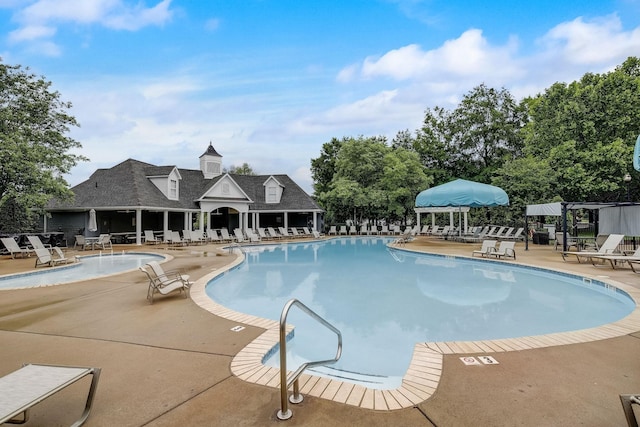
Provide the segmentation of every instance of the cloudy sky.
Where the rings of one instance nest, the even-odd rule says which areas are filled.
[[[606,72],[631,56],[640,56],[640,0],[541,0],[525,2],[496,0],[481,2],[455,0],[223,0],[212,1],[160,0],[0,0],[0,56],[6,64],[27,66],[53,83],[64,99],[73,103],[72,113],[82,125],[70,134],[84,146],[80,152],[91,160],[77,166],[67,178],[71,186],[82,182],[97,168],[110,167],[130,157],[155,164],[195,169],[210,141],[222,156],[225,168],[247,162],[260,174],[286,173],[311,193],[310,160],[319,156],[322,145],[333,137],[386,135],[390,140],[398,131],[419,129],[426,108],[436,106],[454,108],[464,94],[479,84],[507,88],[517,99],[538,93],[556,81],[572,82],[587,72]]]

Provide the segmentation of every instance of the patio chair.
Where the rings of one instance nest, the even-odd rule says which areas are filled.
[[[337,235],[337,230],[335,225],[331,225],[328,234],[331,235]]]
[[[349,230],[348,234],[351,235],[357,235],[357,229],[355,225],[351,225],[349,228]]]
[[[52,250],[52,245],[48,244],[47,245],[43,244],[41,240],[38,236],[32,236],[27,236],[27,238],[33,249],[45,249],[51,252]]]
[[[278,227],[278,230],[281,236],[284,237],[288,238],[291,237],[291,236],[284,227]]]
[[[234,231],[235,240],[239,243],[243,243],[245,240],[244,234],[240,228],[235,228]]]
[[[154,234],[153,230],[144,230],[145,243],[148,244],[159,244],[161,240],[157,238]]]
[[[483,240],[482,244],[481,249],[472,251],[472,257],[476,255],[479,255],[483,257],[487,257],[492,251],[495,251],[497,240]]]
[[[360,228],[360,235],[368,235],[369,233],[368,227],[367,224],[362,224]]]
[[[342,235],[347,235],[348,233],[347,234],[347,229],[345,225],[341,225],[343,226],[340,226],[339,230],[339,234]]]
[[[76,235],[74,244],[73,248],[75,249],[79,246],[83,251],[86,250],[87,246],[92,248],[92,243],[88,242],[84,235]]]
[[[595,256],[607,255],[611,255],[615,254],[619,245],[622,241],[624,239],[624,235],[618,234],[611,234],[601,246],[598,251],[594,252],[584,251],[563,251],[562,254],[563,260],[566,261],[567,256],[571,255],[575,255],[579,263],[581,263],[581,258],[589,259]]]
[[[93,246],[98,246],[102,247],[103,250],[109,248],[107,249],[112,249],[112,245],[111,238],[110,234],[100,234],[97,241],[95,242]]]
[[[633,254],[629,255],[619,254],[621,255],[601,255],[593,256],[590,258],[593,265],[596,266],[595,260],[609,261],[612,269],[615,269],[615,265],[619,263],[624,263],[629,262],[631,268],[635,273],[635,269],[632,263],[635,262],[640,262],[640,246]]]
[[[310,231],[309,227],[303,227],[303,231],[305,236],[310,237],[312,236],[312,232]]]
[[[0,394],[3,398],[0,407],[0,423],[24,424],[29,420],[29,412],[32,407],[58,392],[75,383],[88,375],[92,376],[84,409],[80,417],[72,426],[80,426],[84,424],[90,414],[101,370],[100,368],[30,364],[26,364],[21,368],[0,378]],[[44,418],[47,424],[58,424],[53,420]]]
[[[206,233],[206,237],[209,242],[220,242],[221,239],[220,238],[217,231],[214,229],[208,229]]]
[[[251,229],[247,229],[246,233],[249,241],[252,242],[260,242],[261,239],[259,235]]]
[[[511,258],[516,259],[515,245],[516,241],[501,241],[497,249],[491,250],[489,251],[488,256],[492,256],[498,258]]]
[[[67,258],[64,253],[60,247],[55,246],[51,249],[53,249],[54,254],[57,254],[57,258],[53,257],[54,262],[59,264],[63,264],[70,263],[76,261],[75,257],[71,258]]]
[[[43,248],[34,249],[35,255],[36,253],[35,267],[42,266],[42,265],[53,266],[67,262],[66,258],[61,259],[57,258],[53,258],[51,254],[47,249]]]
[[[21,257],[29,257],[32,252],[32,250],[24,247],[20,247],[16,241],[11,236],[6,238],[2,238],[0,239],[4,245],[7,251],[9,252],[13,259],[15,259],[18,253]]]
[[[516,232],[507,236],[503,237],[503,239],[514,240],[514,241],[523,239],[522,234],[524,232],[524,228],[520,227],[522,228],[518,228]]]
[[[305,236],[299,233],[296,227],[292,227],[290,228],[292,237],[297,238],[301,238],[305,237]]]
[[[390,233],[389,229],[387,225],[382,225],[380,231],[380,235],[388,235]]]
[[[563,248],[564,248],[564,233],[562,232],[556,232],[555,235],[555,241],[554,250],[558,250],[558,247]],[[567,249],[574,247],[577,252],[579,249],[577,240],[568,235],[567,236]]]
[[[204,244],[206,240],[204,236],[204,235],[203,231],[198,229],[199,230],[194,230],[190,232],[190,239],[191,243],[198,244]]]
[[[267,227],[267,230],[269,234],[269,236],[275,239],[281,239],[283,236],[276,231],[273,227]]]
[[[183,275],[179,272],[175,270],[169,271],[165,271],[156,261],[152,261],[144,266],[140,267],[140,270],[145,273],[149,280],[149,285],[147,293],[147,300],[153,305],[155,292],[163,295],[167,295],[175,291],[183,292],[186,299],[189,293],[189,288],[191,285],[188,275]]]
[[[394,243],[399,245],[403,245],[414,240],[415,236],[414,230],[411,228],[407,227],[407,228],[403,234],[394,241]]]
[[[428,235],[429,233],[430,226],[425,224],[425,225],[422,226],[420,233],[422,235]]]
[[[224,242],[231,242],[234,240],[230,235],[227,229],[225,228],[221,228],[220,230],[221,240]]]
[[[192,234],[191,230],[185,229],[183,229],[182,234],[182,241],[187,245],[193,242]]]

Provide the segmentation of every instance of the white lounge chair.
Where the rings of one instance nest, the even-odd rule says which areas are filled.
[[[345,225],[341,225],[343,226],[340,226],[339,230],[339,234],[342,235],[346,235],[348,234],[347,229]]]
[[[501,238],[503,239],[514,240],[514,241],[523,239],[522,238],[522,234],[524,230],[524,228],[520,227],[522,228],[518,228],[515,233],[510,234],[503,237]]]
[[[501,241],[497,249],[490,251],[488,255],[493,257],[500,258],[511,258],[516,259],[515,245],[516,241]]]
[[[95,242],[93,246],[98,246],[102,247],[103,250],[108,248],[111,249],[112,247],[112,243],[110,239],[110,234],[100,234],[97,241]]]
[[[221,228],[220,230],[221,240],[224,242],[231,242],[234,240],[230,235],[227,229],[225,228]]]
[[[335,225],[331,225],[328,234],[331,235],[337,235],[337,230]]]
[[[27,236],[27,238],[34,250],[35,249],[45,249],[51,252],[53,247],[49,244],[46,245],[42,243],[42,242],[38,236],[36,236],[30,235],[32,236]]]
[[[145,266],[140,267],[140,270],[146,274],[149,280],[149,285],[147,294],[147,298],[150,303],[153,304],[155,292],[165,295],[175,291],[183,292],[186,299],[189,293],[189,288],[191,285],[188,275],[183,275],[179,272],[174,270],[170,271],[164,271],[162,267],[155,261],[151,261]]]
[[[67,258],[61,248],[55,245],[52,249],[55,255],[57,255],[57,259],[54,255],[53,259],[55,263],[60,264],[64,264],[73,262],[77,261],[75,257],[69,258]]]
[[[491,252],[495,251],[496,246],[497,242],[496,240],[483,240],[482,244],[481,249],[472,251],[472,257],[476,255],[479,255],[483,257],[487,257]]]
[[[154,235],[153,230],[144,230],[145,243],[148,244],[159,244],[160,240]]]
[[[555,239],[554,250],[558,250],[558,247],[560,247],[562,251],[564,247],[564,233],[560,231],[555,233]],[[577,252],[579,249],[577,240],[571,236],[567,235],[566,246],[568,250],[573,246]]]
[[[30,249],[21,247],[18,244],[11,236],[7,238],[2,238],[0,239],[4,245],[6,250],[10,253],[11,257],[15,259],[16,255],[18,254],[22,257],[28,257],[33,252]]]
[[[247,229],[246,232],[248,239],[251,242],[260,242],[261,239],[259,235],[255,233],[252,229]]]
[[[591,257],[591,261],[593,265],[596,265],[594,260],[598,260],[609,261],[612,269],[615,269],[615,266],[619,263],[627,263],[627,261],[634,272],[636,272],[632,262],[640,262],[640,246],[633,254],[629,255],[625,255],[621,254],[617,255],[599,255]]]
[[[258,234],[261,240],[271,240],[274,239],[270,236],[268,236],[265,229],[261,227],[259,227],[258,230]]]
[[[269,234],[269,236],[275,239],[281,239],[283,236],[276,231],[273,227],[267,227],[267,230]]]
[[[290,228],[292,237],[297,238],[301,238],[305,237],[304,235],[299,233],[296,227],[292,227]]]
[[[83,251],[88,247],[92,248],[92,244],[88,241],[84,235],[76,235],[75,237],[74,248],[73,246],[74,249],[79,246]]]
[[[0,378],[0,394],[3,398],[0,407],[0,424],[8,423],[21,424],[28,422],[30,408],[58,392],[75,383],[88,375],[92,375],[91,381],[84,409],[80,417],[72,426],[81,426],[86,422],[91,410],[101,370],[100,368],[30,364],[26,364],[22,368]],[[44,418],[46,424],[58,424],[56,420]]]
[[[287,238],[292,237],[284,227],[278,227],[278,230],[282,237],[283,237]]]
[[[351,225],[349,228],[349,230],[348,234],[351,235],[357,235],[357,229],[355,225]]]
[[[191,243],[198,244],[204,244],[206,241],[204,234],[202,230],[198,229],[199,230],[192,230],[190,233],[190,239]]]
[[[571,255],[575,255],[580,264],[582,258],[590,259],[591,257],[605,255],[611,255],[615,254],[619,245],[622,241],[624,239],[624,235],[618,234],[611,234],[605,241],[599,249],[599,250],[595,252],[583,251],[563,251],[562,254],[563,260],[567,261],[566,260],[567,256]]]
[[[208,229],[206,233],[207,240],[210,242],[220,242],[221,239],[220,238],[217,231],[214,229]]]
[[[50,252],[46,249],[42,248],[34,249],[36,255],[35,266],[36,267],[43,265],[53,266],[59,264],[66,263],[66,258],[63,259],[53,258]]]
[[[234,230],[234,234],[236,242],[241,243],[243,243],[245,240],[244,234],[240,228],[235,228]]]
[[[305,236],[310,237],[312,237],[312,233],[309,229],[309,227],[303,227],[303,231]]]

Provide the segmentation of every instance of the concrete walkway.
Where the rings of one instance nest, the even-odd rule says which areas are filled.
[[[293,406],[294,417],[287,421],[277,421],[275,414],[279,407],[279,390],[243,382],[230,373],[230,363],[234,355],[261,333],[261,329],[249,326],[237,333],[230,329],[237,324],[213,315],[178,294],[158,298],[152,306],[146,300],[147,280],[139,271],[79,283],[29,289],[0,291],[0,377],[28,362],[102,367],[102,372],[93,409],[86,426],[262,426],[269,425],[310,426],[502,426],[617,426],[626,424],[618,394],[640,393],[640,332],[602,341],[496,354],[500,364],[491,366],[464,366],[457,355],[445,355],[441,380],[434,397],[412,408],[387,412],[368,410],[307,396],[302,404]],[[626,268],[616,269],[566,262],[550,247],[531,246],[527,253],[520,242],[516,247],[519,262],[576,272],[595,277],[604,275],[638,289],[640,276]],[[33,409],[27,426],[69,425],[82,411],[89,381],[81,382],[40,403]],[[210,245],[167,251],[150,246],[143,248],[171,254],[175,258],[164,265],[165,269],[179,269],[198,279],[232,262],[235,257]],[[479,246],[419,238],[408,246],[417,250],[467,256]],[[33,259],[14,260],[0,259],[0,274],[33,269]],[[130,250],[132,246],[115,248]]]

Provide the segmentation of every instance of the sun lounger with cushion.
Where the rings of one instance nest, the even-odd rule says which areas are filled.
[[[75,383],[88,375],[92,376],[91,382],[84,409],[80,417],[72,426],[80,426],[84,424],[90,414],[101,370],[100,368],[27,364],[20,369],[0,378],[0,424],[7,422],[18,424],[26,423],[29,416],[29,411],[32,407],[58,392]],[[53,424],[55,420],[47,420],[47,424]],[[16,418],[21,414],[23,418]]]

